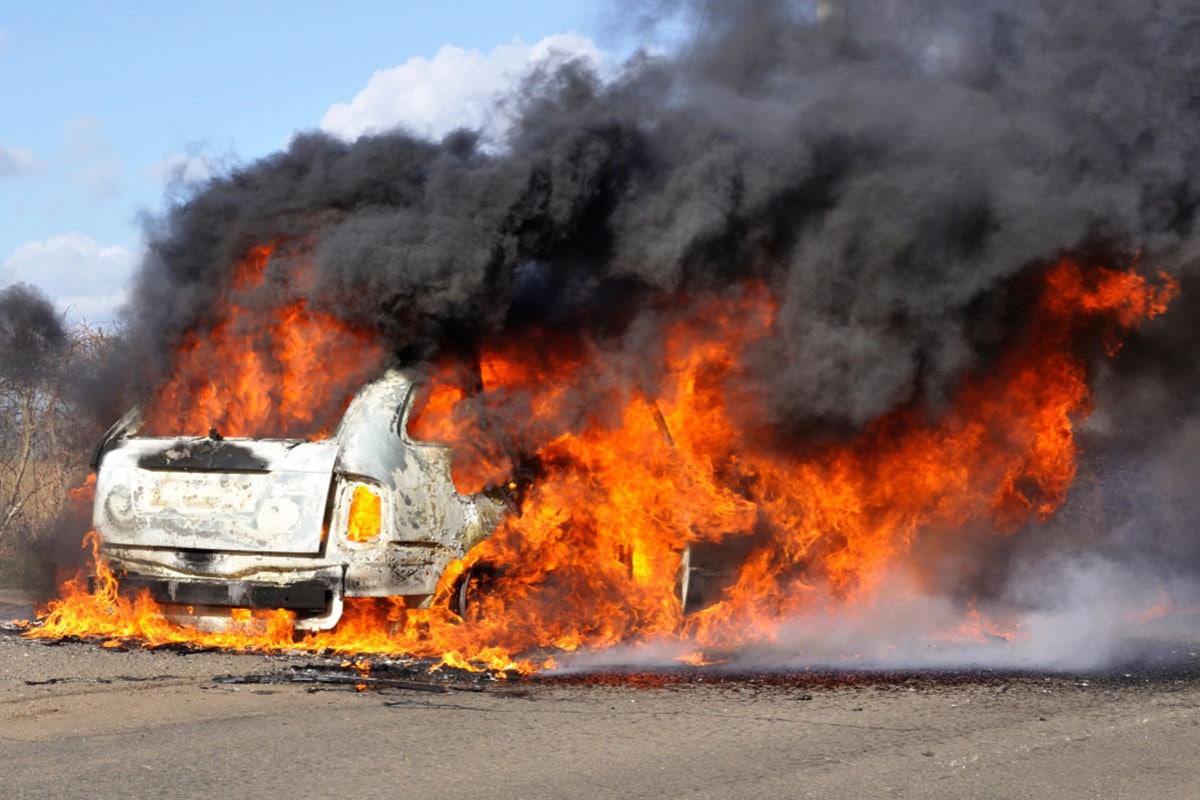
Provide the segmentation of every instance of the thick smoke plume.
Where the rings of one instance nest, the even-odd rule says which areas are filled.
[[[567,340],[585,331],[631,361],[656,344],[655,310],[681,296],[762,280],[782,299],[772,338],[757,348],[745,378],[766,401],[769,426],[784,443],[846,434],[904,403],[937,412],[966,371],[985,369],[998,346],[1024,323],[1024,276],[1067,253],[1094,262],[1166,271],[1181,279],[1182,295],[1166,317],[1147,326],[1112,365],[1098,366],[1098,410],[1084,431],[1080,482],[1058,520],[989,545],[989,558],[965,560],[936,538],[916,545],[937,552],[945,591],[1029,604],[1030,577],[1047,552],[1085,552],[1136,573],[1195,573],[1200,557],[1195,530],[1199,375],[1195,363],[1200,143],[1200,11],[1194,3],[1142,0],[983,2],[859,0],[819,21],[816,3],[716,0],[670,7],[698,32],[676,55],[636,54],[611,81],[570,62],[531,77],[513,99],[519,117],[501,150],[487,150],[470,130],[430,143],[397,132],[347,143],[316,133],[299,135],[287,150],[216,179],[149,226],[150,245],[127,313],[128,367],[119,384],[146,392],[170,369],[173,349],[189,332],[204,330],[209,310],[230,284],[237,261],[254,245],[276,244],[267,273],[324,312],[378,329],[399,360],[412,364],[489,339],[550,331]]]

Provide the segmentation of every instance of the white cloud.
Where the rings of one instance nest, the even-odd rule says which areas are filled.
[[[126,298],[126,287],[138,260],[138,254],[121,246],[103,246],[82,233],[68,233],[26,243],[17,248],[0,266],[0,275],[4,285],[21,282],[38,287],[50,297],[58,308],[76,318],[100,324],[115,319],[117,308]]]
[[[459,127],[482,129],[489,138],[495,139],[502,135],[510,120],[499,106],[504,97],[535,69],[571,59],[584,59],[601,69],[608,58],[592,41],[576,33],[548,36],[530,47],[521,43],[498,46],[489,53],[444,45],[432,59],[413,58],[401,65],[376,72],[351,102],[335,104],[325,114],[320,123],[320,129],[350,141],[360,136],[400,128],[420,136],[437,139]]]
[[[70,119],[66,127],[66,143],[74,163],[76,180],[98,197],[107,197],[116,194],[118,182],[123,171],[123,165],[111,150],[109,143],[101,132],[102,120],[89,114]]]
[[[0,178],[31,174],[41,171],[45,167],[44,163],[37,159],[31,150],[20,148],[10,147],[0,144]]]

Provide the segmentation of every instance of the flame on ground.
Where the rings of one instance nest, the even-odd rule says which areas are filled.
[[[1044,271],[1020,336],[962,381],[944,409],[905,405],[870,423],[852,439],[814,444],[779,437],[745,365],[772,334],[776,302],[768,285],[750,284],[720,296],[681,298],[659,310],[664,334],[656,348],[631,355],[613,343],[587,339],[563,343],[544,335],[509,339],[484,349],[478,365],[482,391],[467,391],[463,363],[442,363],[409,430],[416,438],[473,444],[459,449],[454,478],[463,493],[509,481],[519,467],[535,476],[520,518],[513,518],[447,572],[433,609],[407,609],[401,600],[350,600],[337,630],[294,639],[286,612],[250,615],[227,634],[207,634],[168,625],[148,597],[122,598],[103,561],[97,563],[96,591],[70,583],[30,636],[83,635],[261,650],[300,649],[432,657],[450,666],[526,671],[553,664],[553,652],[667,641],[679,643],[689,664],[715,663],[717,653],[773,638],[782,622],[828,603],[869,603],[887,571],[906,562],[921,531],[985,528],[1003,536],[1055,513],[1075,477],[1075,425],[1092,410],[1087,374],[1097,342],[1113,355],[1125,335],[1164,310],[1178,288],[1166,275],[1155,286],[1139,275],[1064,261]],[[181,407],[233,429],[267,420],[236,379],[214,372],[203,386],[175,377],[160,394],[159,420],[176,420]],[[684,560],[715,551],[725,572],[707,607],[686,615],[677,594]],[[967,607],[961,628],[946,637],[1006,638],[1020,633]],[[448,610],[450,589],[458,579],[475,580],[482,591],[467,622]],[[288,382],[262,375],[257,360],[228,360],[280,398],[289,397]],[[300,316],[268,322],[272,335],[290,340],[307,322],[326,322],[300,306]],[[356,335],[338,333],[333,349],[366,346]],[[181,363],[208,374],[186,344]],[[240,348],[217,327],[213,346]],[[294,409],[310,404],[299,398],[279,404]],[[311,362],[278,356],[280,366]]]

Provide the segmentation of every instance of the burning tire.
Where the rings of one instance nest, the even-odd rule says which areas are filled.
[[[483,619],[482,601],[493,587],[496,580],[501,574],[498,568],[490,564],[476,564],[463,572],[455,583],[451,596],[452,609],[466,622],[475,622]]]

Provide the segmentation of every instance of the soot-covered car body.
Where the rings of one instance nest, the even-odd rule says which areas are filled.
[[[428,604],[447,565],[493,532],[508,510],[500,491],[468,496],[457,493],[451,477],[451,448],[412,440],[406,432],[416,387],[409,374],[394,369],[362,389],[351,402],[332,439],[317,441],[282,439],[192,438],[137,438],[136,412],[115,425],[97,450],[94,522],[104,553],[125,588],[144,588],[179,617],[218,617],[230,607],[294,609],[297,629],[327,629],[337,624],[346,597],[405,597],[413,607]]]

